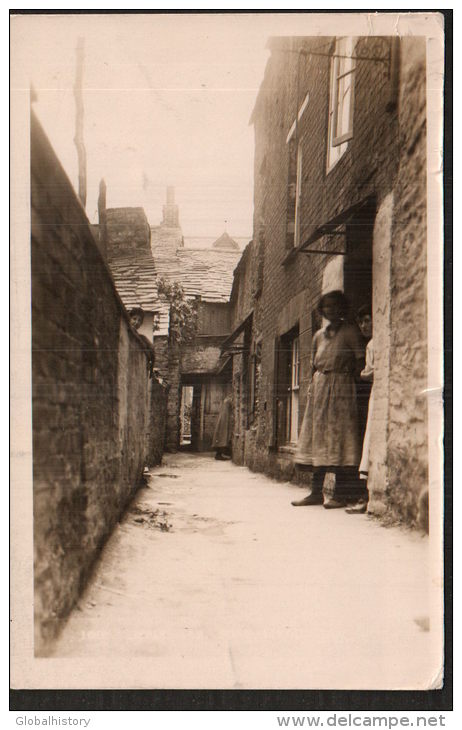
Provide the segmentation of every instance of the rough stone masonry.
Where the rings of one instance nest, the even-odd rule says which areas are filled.
[[[139,484],[146,463],[158,463],[163,443],[158,443],[164,430],[166,387],[150,378],[149,359],[146,343],[132,328],[109,272],[94,239],[84,212],[60,164],[36,119],[31,117],[31,207],[33,435],[33,477],[35,612],[35,654],[46,654],[48,645],[77,599],[101,546]]]

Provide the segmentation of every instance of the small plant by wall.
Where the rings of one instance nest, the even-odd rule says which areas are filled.
[[[158,282],[158,293],[168,301],[170,306],[169,339],[169,344],[177,347],[190,342],[195,338],[197,330],[198,312],[198,299],[187,299],[182,285],[177,282],[169,282],[164,278],[160,278]]]

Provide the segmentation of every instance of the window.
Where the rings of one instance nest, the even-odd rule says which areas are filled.
[[[254,342],[252,355],[250,357],[250,371],[249,394],[248,424],[250,425],[254,422],[256,414],[258,410],[258,397],[261,368],[261,342]]]
[[[297,150],[296,186],[295,199],[295,225],[293,245],[297,247],[300,243],[300,229],[301,207],[302,180],[303,157],[301,144],[299,142]]]
[[[286,141],[288,148],[288,198],[287,213],[286,236],[286,248],[291,249],[300,245],[301,217],[301,206],[302,184],[303,167],[302,160],[302,147],[298,132],[298,125],[308,105],[309,99],[309,94],[307,93],[298,111],[297,116],[292,125],[288,133]]]
[[[292,445],[296,444],[298,437],[299,405],[300,359],[298,326],[277,341],[276,381],[275,426],[276,446]]]
[[[353,37],[337,39],[331,63],[329,105],[327,172],[335,165],[347,149],[347,143],[353,136],[354,83],[355,69],[355,64],[352,58],[355,42]]]
[[[300,368],[299,347],[299,336],[292,338],[290,352],[290,377],[288,391],[288,401],[286,411],[286,441],[289,443],[296,443],[298,438],[299,402],[299,372]]]

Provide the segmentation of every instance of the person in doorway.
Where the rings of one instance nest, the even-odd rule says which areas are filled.
[[[144,311],[139,307],[134,307],[129,312],[130,324],[135,329],[145,345],[145,351],[148,358],[147,366],[150,379],[153,375],[155,362],[154,351],[154,347],[152,341],[150,342],[147,337],[139,332],[138,331],[144,320]]]
[[[232,428],[232,398],[229,394],[224,400],[221,406],[212,441],[212,448],[216,451],[215,460],[228,460],[231,456]]]
[[[129,314],[130,322],[132,326],[135,330],[138,330],[142,324],[144,319],[144,313],[142,309],[138,307],[130,309]]]
[[[373,406],[373,385],[369,397],[366,429],[365,429],[361,459],[359,467],[359,478],[364,484],[364,493],[355,505],[350,506],[345,510],[350,514],[362,514],[367,512],[369,497],[367,485],[369,466],[370,436]],[[357,322],[363,337],[369,340],[366,349],[366,359],[365,366],[360,375],[361,379],[367,383],[373,383],[374,369],[374,355],[372,333],[372,318],[370,308],[364,307],[358,310]]]
[[[362,378],[362,375],[360,379],[356,384],[358,413],[358,422],[360,442],[361,444],[364,438],[367,421],[369,399],[371,388],[371,382]],[[372,336],[372,313],[370,304],[365,304],[358,309],[356,315],[356,322],[360,330],[365,348]]]
[[[342,508],[357,493],[358,485],[357,471],[360,457],[355,379],[364,367],[364,347],[357,326],[347,323],[348,302],[343,292],[336,290],[324,294],[319,301],[318,312],[329,323],[314,335],[312,343],[312,379],[294,462],[304,468],[309,467],[313,473],[311,493],[303,499],[291,502],[295,506],[306,506],[324,504],[325,509]],[[324,478],[327,471],[335,473],[335,492],[332,498],[324,499],[323,490]]]

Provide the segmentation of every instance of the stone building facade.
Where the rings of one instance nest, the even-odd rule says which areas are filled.
[[[169,384],[167,425],[165,446],[168,451],[175,451],[181,446],[204,452],[211,448],[213,432],[222,400],[230,388],[231,362],[221,357],[221,345],[231,332],[229,297],[233,280],[233,271],[241,255],[240,245],[225,232],[216,240],[195,238],[191,240],[184,237],[180,222],[180,215],[173,187],[168,187],[161,225],[151,227],[151,246],[157,280],[181,285],[186,299],[195,301],[197,308],[197,331],[193,340],[180,346],[174,344],[170,335],[169,303],[161,298],[157,314],[157,327],[154,333],[154,343],[156,354],[156,367]],[[182,440],[182,421],[185,407],[191,410],[191,429],[190,440]]]
[[[229,296],[231,289],[234,269],[241,255],[240,245],[225,232],[216,241],[200,238],[188,239],[183,236],[174,188],[169,185],[161,223],[157,226],[150,226],[143,208],[127,208],[107,209],[100,195],[99,225],[92,227],[100,248],[108,263],[119,294],[127,309],[138,308],[143,311],[143,321],[139,331],[154,345],[156,373],[168,387],[168,398],[162,416],[166,420],[162,443],[167,451],[176,451],[182,443],[182,417],[185,395],[192,400],[192,439],[187,445],[195,450],[210,450],[214,427],[222,400],[230,382],[230,362],[226,368],[221,355],[221,345],[231,330]],[[171,304],[160,283],[182,287],[185,300],[194,301],[198,311],[197,330],[194,340],[180,346],[173,340],[171,330]]]
[[[427,489],[427,416],[425,391],[427,387],[426,208],[426,73],[425,39],[415,38],[362,37],[352,38],[273,38],[268,45],[271,52],[251,120],[255,129],[254,235],[236,270],[231,297],[232,333],[223,350],[232,356],[235,405],[234,461],[282,478],[294,478],[294,451],[305,408],[310,375],[311,338],[322,324],[315,308],[322,292],[342,288],[351,302],[351,316],[361,304],[372,304],[376,361],[374,384],[375,399],[369,484],[371,493],[370,509],[377,514],[389,513],[414,525],[418,516],[419,495]]]

